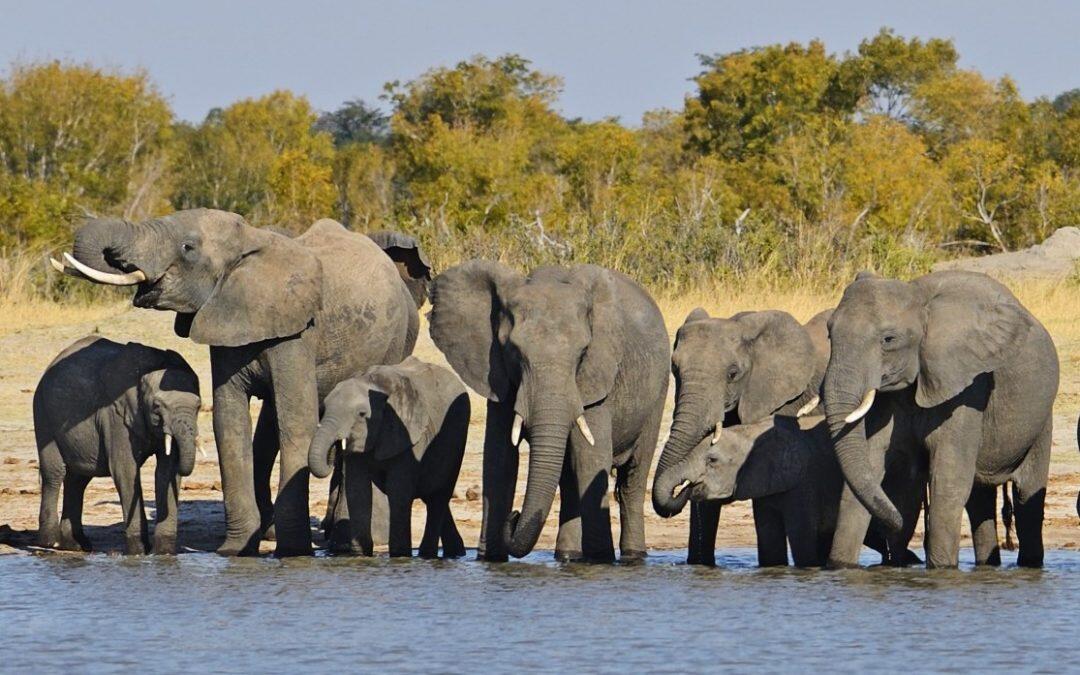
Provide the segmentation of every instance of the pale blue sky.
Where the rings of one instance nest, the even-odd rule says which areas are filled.
[[[885,24],[905,35],[954,37],[964,65],[994,77],[1007,73],[1016,79],[1024,97],[1050,96],[1080,85],[1080,0],[1001,2],[994,0],[743,1],[594,2],[553,0],[524,3],[490,0],[373,2],[248,0],[106,1],[0,0],[0,67],[15,61],[60,58],[125,68],[145,67],[183,119],[200,120],[209,108],[284,87],[306,95],[318,109],[332,109],[345,100],[358,97],[375,102],[386,80],[409,80],[433,65],[450,65],[473,54],[521,53],[544,71],[562,75],[566,84],[559,104],[564,115],[596,119],[613,114],[634,125],[645,110],[680,106],[699,68],[695,54],[725,52],[756,45],[820,37],[833,52],[850,50]]]

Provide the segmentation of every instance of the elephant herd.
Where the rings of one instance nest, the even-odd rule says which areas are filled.
[[[295,238],[250,226],[239,215],[199,208],[140,223],[99,219],[83,224],[58,270],[98,283],[135,286],[134,305],[176,312],[175,331],[210,348],[215,435],[227,523],[222,555],[256,554],[263,539],[275,539],[277,556],[312,552],[307,476],[333,477],[324,528],[329,549],[369,555],[384,535],[391,555],[411,556],[410,512],[415,498],[428,505],[420,555],[458,557],[466,552],[449,506],[470,431],[469,388],[487,400],[483,448],[483,515],[477,557],[494,562],[524,556],[535,548],[558,492],[557,560],[615,561],[608,497],[611,487],[620,510],[619,559],[626,561],[646,556],[645,509],[649,472],[659,439],[670,374],[676,383],[673,421],[652,482],[651,507],[665,519],[690,506],[688,563],[712,565],[721,508],[734,500],[752,500],[760,564],[797,566],[856,566],[863,544],[880,552],[886,564],[906,565],[920,560],[908,547],[918,519],[925,510],[927,566],[956,567],[963,514],[968,514],[977,564],[999,564],[995,486],[1010,484],[1021,566],[1039,566],[1059,360],[1049,334],[1004,286],[979,273],[937,272],[906,282],[860,273],[836,306],[803,324],[781,311],[745,312],[721,319],[695,309],[678,330],[672,351],[660,309],[640,284],[618,272],[591,265],[539,267],[526,276],[496,261],[470,260],[435,276],[414,239],[397,233],[356,234],[327,219]],[[81,524],[82,494],[91,476],[113,476],[123,509],[127,553],[176,551],[178,477],[191,473],[197,445],[198,377],[177,353],[85,337],[53,360],[34,395],[34,413],[42,482],[39,545],[89,550]],[[150,543],[137,468],[156,454],[157,523]],[[431,337],[454,371],[411,357],[427,293]],[[521,440],[529,443],[527,482],[520,510],[513,510]],[[249,409],[252,396],[264,402],[253,431]],[[271,470],[279,460],[278,494],[271,496]]]

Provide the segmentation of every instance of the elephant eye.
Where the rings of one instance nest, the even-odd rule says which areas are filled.
[[[882,346],[888,348],[897,345],[899,341],[899,337],[894,334],[888,334],[883,336],[881,340]]]
[[[184,254],[190,253],[195,250],[195,246],[192,244],[187,242],[181,243],[181,249]]]
[[[719,457],[714,455],[707,457],[707,462],[710,464],[715,464],[719,463]]]
[[[729,381],[734,381],[738,378],[739,374],[739,370],[737,366],[733,365],[728,368],[727,376]]]

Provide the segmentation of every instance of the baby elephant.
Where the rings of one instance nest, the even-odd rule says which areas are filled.
[[[332,550],[372,555],[372,482],[387,495],[389,507],[389,552],[391,556],[411,556],[411,510],[413,499],[421,499],[427,507],[427,520],[418,553],[423,557],[437,557],[441,538],[444,558],[465,556],[465,548],[450,511],[450,502],[464,455],[470,416],[470,403],[464,386],[450,370],[409,357],[399,364],[372,367],[363,374],[340,382],[325,399],[323,416],[309,448],[309,464],[312,474],[323,479],[330,474],[335,462],[335,446],[340,442],[344,503],[339,502],[330,539]]]
[[[124,520],[126,554],[145,554],[149,545],[139,470],[148,457],[156,454],[155,489],[157,511],[152,553],[176,554],[179,476],[187,476],[193,471],[197,442],[197,417],[200,406],[198,377],[181,355],[133,343],[122,344],[90,335],[75,342],[56,357],[43,374],[33,397],[33,411],[42,485],[38,535],[39,546],[89,551],[90,545],[81,523],[84,490],[92,477],[112,476],[118,491]],[[63,511],[59,522],[56,512],[61,483],[63,487]]]

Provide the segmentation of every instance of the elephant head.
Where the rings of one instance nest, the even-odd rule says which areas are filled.
[[[608,271],[592,265],[538,268],[527,278],[498,263],[472,260],[442,273],[433,283],[430,327],[432,338],[465,383],[489,400],[512,405],[515,412],[513,443],[519,442],[519,429],[530,444],[527,486],[522,511],[511,515],[504,537],[510,555],[525,556],[535,545],[550,510],[560,476],[568,438],[576,431],[587,444],[594,440],[584,417],[584,408],[605,400],[614,385],[620,361],[616,338],[619,322],[614,302],[613,281]]]
[[[680,512],[686,500],[674,500],[671,490],[662,488],[668,481],[667,471],[682,461],[703,438],[715,443],[719,440],[726,416],[734,411],[742,424],[757,422],[792,403],[792,414],[807,412],[816,405],[815,348],[807,331],[789,314],[779,311],[744,312],[727,319],[712,318],[701,308],[692,311],[677,334],[672,359],[672,369],[676,382],[675,410],[670,434],[658,463],[653,492],[654,510],[663,517],[670,517]]]
[[[832,350],[823,385],[825,409],[836,452],[846,481],[868,511],[895,532],[902,526],[901,516],[884,491],[867,458],[866,415],[873,405],[876,394],[915,386],[915,403],[924,409],[942,405],[965,390],[980,374],[997,370],[1026,336],[1033,323],[1030,316],[1006,287],[982,274],[950,271],[930,274],[910,282],[886,279],[862,272],[847,288],[828,325]]]
[[[334,464],[332,454],[335,444],[339,442],[341,450],[347,453],[369,453],[377,461],[388,460],[410,449],[416,460],[420,460],[432,436],[432,424],[412,380],[395,371],[393,366],[378,366],[368,370],[363,376],[345,380],[336,385],[325,399],[323,416],[309,446],[308,462],[312,474],[322,479],[330,474]]]
[[[162,444],[166,458],[172,461],[173,447],[176,446],[176,458],[177,474],[188,477],[193,471],[198,443],[198,432],[197,419],[201,403],[198,377],[178,353],[170,351],[165,353],[165,367],[151,372],[144,376],[139,384],[141,404],[146,413],[144,424],[149,437]]]
[[[727,430],[715,444],[708,438],[702,441],[654,482],[656,489],[665,493],[681,507],[688,501],[717,500],[723,502],[761,498],[791,490],[805,478],[812,454],[799,436],[799,430],[768,421],[752,425],[737,425]]]
[[[322,272],[320,263],[309,249],[287,236],[249,226],[238,214],[196,208],[140,223],[103,219],[89,221],[76,232],[73,255],[64,254],[72,272],[98,283],[117,285],[137,285],[134,306],[176,311],[176,333],[200,343],[218,346],[237,346],[294,335],[305,329],[321,306]]]

